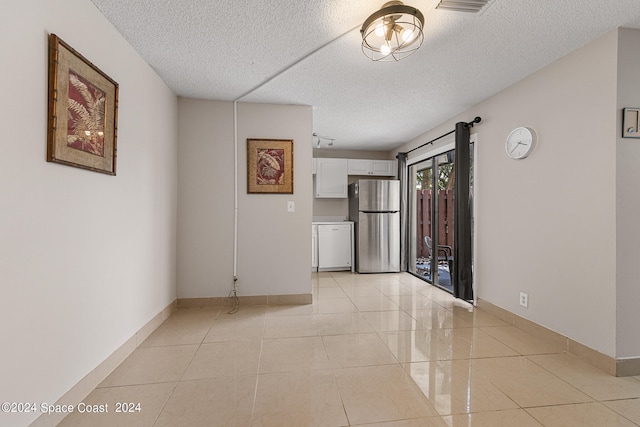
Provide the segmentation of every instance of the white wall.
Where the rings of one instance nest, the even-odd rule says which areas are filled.
[[[312,196],[312,108],[307,106],[237,103],[238,140],[238,296],[311,294],[311,232]],[[179,298],[226,297],[233,286],[233,149],[234,137],[233,102],[179,99],[179,181],[180,189],[179,216],[178,293]],[[294,139],[294,194],[247,194],[246,138],[279,139]],[[287,213],[287,201],[295,201],[295,213]]]
[[[0,312],[0,323],[3,327],[0,355],[0,395],[2,401],[53,403],[171,302],[175,297],[177,102],[175,96],[88,0],[27,0],[19,2],[2,2],[0,6],[0,62],[2,66],[0,116],[2,154],[0,158],[0,292],[4,306]],[[48,33],[55,33],[119,83],[118,160],[116,177],[46,162]],[[39,414],[0,414],[0,425],[25,425]]]
[[[616,187],[617,197],[617,252],[617,356],[621,358],[640,356],[640,339],[638,339],[638,327],[640,323],[640,311],[638,307],[640,300],[640,227],[638,223],[640,208],[640,139],[621,138],[622,120],[622,109],[626,107],[640,108],[640,88],[638,77],[640,73],[640,30],[621,29],[619,33],[618,70],[618,124],[616,128],[617,142],[617,183]]]
[[[179,180],[178,203],[178,245],[177,260],[178,298],[227,296],[233,281],[233,219],[234,215],[233,168],[234,148],[233,103],[221,101],[209,101],[179,98],[178,117],[179,140],[178,161]]]
[[[526,318],[610,356],[616,356],[616,124],[617,32],[613,32],[574,52],[487,100],[476,105],[402,148],[406,150],[454,128],[456,121],[470,121],[476,116],[482,116],[482,123],[473,129],[478,134],[476,182],[477,256],[475,275],[476,294],[480,298]],[[529,158],[519,161],[508,159],[504,150],[504,142],[509,132],[516,126],[530,126],[538,133],[539,143]],[[529,309],[519,307],[518,298],[520,291],[529,293]]]
[[[239,205],[239,250],[238,269],[239,285],[243,295],[266,295],[311,294],[310,261],[311,257],[312,181],[312,108],[308,106],[274,105],[238,103],[238,116],[239,164],[241,168],[239,183],[240,194]],[[247,194],[246,138],[294,139],[294,194],[280,195]],[[288,200],[295,201],[295,213],[287,213]]]

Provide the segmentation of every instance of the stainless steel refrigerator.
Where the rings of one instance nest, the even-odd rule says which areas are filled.
[[[355,254],[355,268],[358,273],[400,272],[400,188],[398,180],[385,180],[363,179],[349,185],[349,219],[354,222]]]

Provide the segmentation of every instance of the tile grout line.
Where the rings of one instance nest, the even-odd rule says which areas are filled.
[[[256,381],[254,389],[254,393],[250,421],[250,425],[253,425],[256,407],[257,399],[257,393],[261,375],[260,368],[262,359],[264,344],[264,329],[263,332],[263,338],[261,338],[260,349],[258,360],[257,372],[256,377]],[[266,317],[265,322],[264,328],[266,329]]]
[[[192,356],[179,379],[176,381],[172,390],[168,397],[162,406],[152,425],[155,426],[160,418],[167,405],[173,396],[177,388],[182,381],[192,362],[196,355],[200,349],[213,325],[220,314],[220,309],[214,317],[213,320],[207,329],[207,332],[203,336],[195,351]]]
[[[598,402],[607,408],[625,419],[629,421],[633,424],[637,426],[640,426],[640,424],[637,423],[632,420],[623,414],[612,408],[611,408],[603,403],[606,401],[600,401],[602,402]],[[633,399],[619,399],[622,400],[639,400],[640,403],[640,398],[635,398]],[[607,401],[609,402],[613,402],[618,400],[614,400],[612,401]]]
[[[542,369],[546,372],[553,376],[577,391],[582,394],[592,399],[592,402],[600,402],[589,394],[570,383],[558,375],[536,362],[526,355],[522,355],[530,362]],[[555,406],[560,406],[559,404]],[[558,353],[553,353],[556,354]],[[586,402],[581,402],[584,403]]]
[[[172,398],[179,383],[179,381],[176,381],[170,393],[158,412],[158,413],[153,421],[152,426],[156,425],[168,403],[171,399]]]
[[[328,360],[333,380],[333,383],[340,398],[340,402],[347,421],[347,426],[352,426],[351,422],[349,419],[349,415],[347,412],[343,396],[337,383],[337,379],[335,375],[335,368],[331,365],[331,361],[329,359],[329,356],[323,336],[321,336],[321,341],[323,345],[324,350]]]

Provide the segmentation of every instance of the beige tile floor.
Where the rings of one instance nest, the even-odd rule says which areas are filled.
[[[241,307],[237,314],[228,314],[226,309],[187,309],[176,312],[86,398],[85,402],[115,406],[116,402],[141,403],[133,413],[85,414],[73,413],[62,421],[61,426],[389,426],[401,427],[446,426],[452,427],[501,426],[640,426],[640,377],[615,378],[567,354],[553,344],[531,336],[482,311],[474,311],[442,291],[406,274],[361,275],[338,272],[313,274],[314,304],[303,306]]]

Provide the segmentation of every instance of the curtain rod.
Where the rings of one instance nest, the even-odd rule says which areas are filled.
[[[437,137],[406,152],[400,152],[399,151],[398,156],[402,155],[406,155],[412,152],[430,144],[432,144],[437,141],[455,132],[456,131],[455,129],[451,131]],[[465,124],[466,126],[473,127],[475,123],[480,123],[481,121],[481,117],[477,116],[471,121]]]

